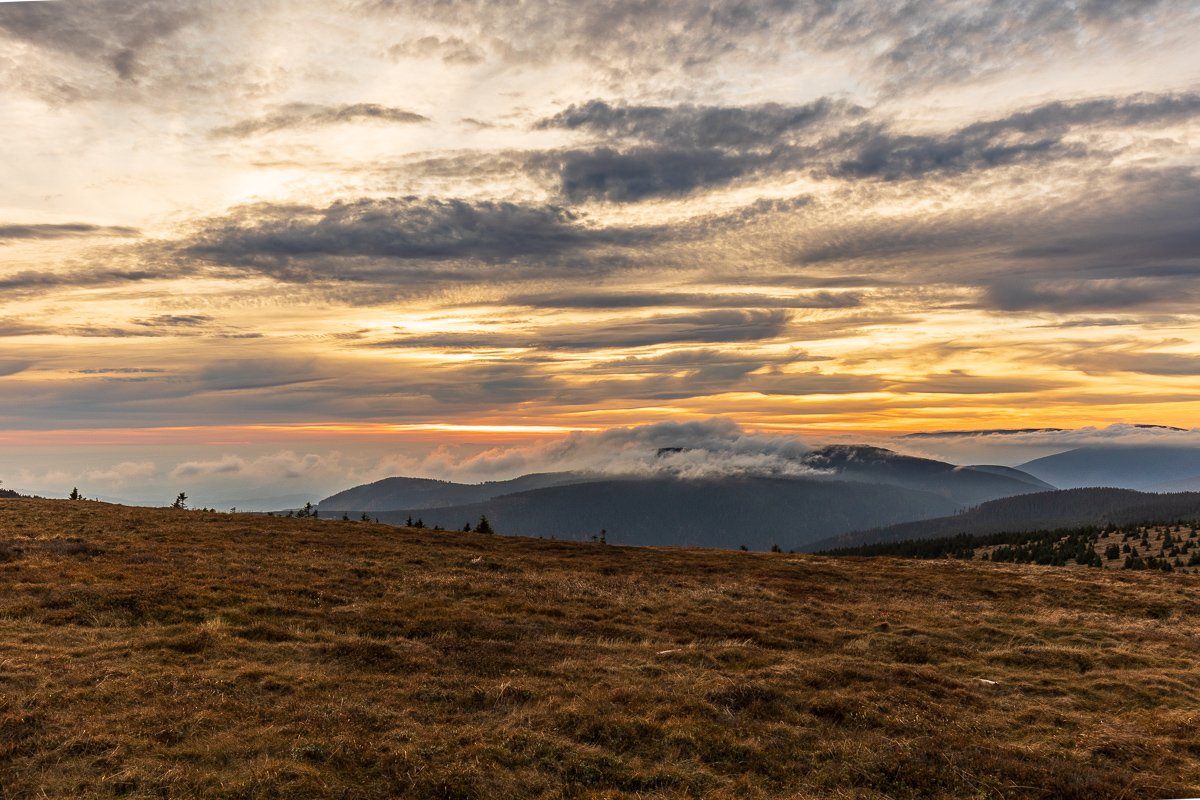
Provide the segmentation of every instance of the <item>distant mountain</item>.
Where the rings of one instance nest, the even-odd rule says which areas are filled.
[[[882,448],[838,445],[813,450],[802,461],[815,472],[811,477],[735,476],[690,481],[667,475],[656,477],[606,476],[582,473],[547,473],[473,485],[426,479],[396,477],[349,489],[320,501],[321,515],[357,517],[365,512],[385,522],[398,523],[420,519],[428,526],[460,529],[485,514],[499,532],[587,539],[604,529],[613,543],[768,548],[775,543],[788,550],[837,533],[948,514],[989,499],[1045,490],[1047,485],[1030,475],[1005,467],[960,467],[943,462],[901,455]],[[680,448],[661,448],[657,454],[664,459],[681,452]]]
[[[1062,488],[1099,487],[1111,487],[1144,490],[1200,475],[1200,447],[1157,445],[1090,445],[1034,460],[1021,465],[1019,469]]]
[[[956,503],[938,495],[890,485],[816,479],[736,477],[704,480],[685,480],[674,478],[620,479],[563,485],[499,496],[482,502],[443,508],[415,508],[373,513],[380,521],[401,524],[411,516],[427,525],[457,530],[486,514],[495,530],[504,533],[586,540],[606,529],[610,544],[693,546],[765,550],[776,544],[789,550],[834,533],[951,513]]]
[[[337,493],[321,501],[319,507],[324,514],[347,512],[359,513],[414,508],[454,506],[480,502],[502,495],[586,480],[589,476],[564,472],[531,474],[504,481],[495,481],[476,484],[465,484],[432,479],[405,477],[393,477],[362,485]]]
[[[1170,522],[1200,518],[1200,493],[1159,494],[1114,488],[1078,488],[1058,491],[1036,493],[990,501],[968,511],[946,517],[910,522],[872,530],[863,530],[835,536],[808,545],[804,549],[809,551],[828,550],[889,542],[947,537],[962,534],[979,535],[1006,532],[1024,532],[1111,524],[1128,525],[1149,522]]]
[[[969,506],[997,498],[1056,488],[1056,487],[1018,469],[994,466],[958,466],[937,460],[907,456],[882,448],[859,445],[838,445],[816,449],[804,457],[804,462],[814,469],[830,471],[837,479],[893,485],[940,495],[961,506]]]
[[[1035,487],[1039,490],[1053,490],[1057,487],[1018,469],[1010,467],[997,465],[974,465],[964,469],[991,473],[1011,478]]]

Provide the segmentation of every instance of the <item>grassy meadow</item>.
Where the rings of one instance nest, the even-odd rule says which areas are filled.
[[[876,559],[623,547],[388,527],[369,523],[112,506],[95,502],[0,499],[0,798],[185,798],[1135,798],[1180,796],[1200,791],[1200,579],[1192,575],[967,562]]]

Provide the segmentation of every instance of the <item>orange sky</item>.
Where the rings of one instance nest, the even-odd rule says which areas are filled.
[[[0,444],[64,443],[101,451],[129,446],[344,448],[501,444],[563,432],[724,417],[750,430],[793,432],[809,438],[962,429],[1158,423],[1190,428],[1200,416],[1200,171],[1200,66],[1193,54],[1200,14],[1194,3],[1054,5],[1033,16],[1025,3],[838,3],[836,9],[749,2],[737,16],[698,0],[669,5],[528,3],[518,20],[497,3],[253,2],[240,4],[114,0],[104,3],[0,3],[0,117],[7,155],[0,165]]]

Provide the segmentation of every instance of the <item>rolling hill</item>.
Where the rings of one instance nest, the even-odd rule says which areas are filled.
[[[587,480],[587,476],[570,473],[542,473],[522,476],[511,480],[469,484],[423,478],[393,477],[347,489],[322,500],[319,505],[326,514],[345,511],[364,512],[387,511],[408,508],[441,507],[478,503],[501,495]]]
[[[1194,796],[1200,784],[1200,674],[1192,622],[1200,612],[1193,576],[969,562],[862,559],[607,546],[400,528],[356,522],[112,506],[93,501],[0,500],[0,794],[7,798],[212,797],[511,800],[642,798],[1061,798],[1067,800]]]
[[[777,544],[788,550],[837,533],[945,515],[990,499],[1044,490],[1048,485],[1017,470],[1003,467],[965,467],[864,446],[834,446],[811,451],[802,461],[812,472],[806,477],[741,476],[699,479],[589,475],[584,473],[551,473],[528,475],[514,480],[471,485],[415,478],[391,478],[340,492],[320,502],[321,515],[358,517],[363,513],[392,524],[419,519],[426,525],[458,530],[486,515],[498,531],[589,540],[605,529],[611,541],[629,544],[765,549]]]
[[[959,514],[844,534],[809,544],[804,549],[810,551],[821,551],[908,540],[941,538],[963,534],[975,535],[1075,528],[1087,526],[1128,525],[1151,522],[1162,523],[1200,518],[1200,493],[1156,494],[1125,489],[1086,488],[1044,492],[994,500]]]
[[[1106,487],[1152,490],[1161,485],[1169,486],[1177,481],[1200,476],[1200,448],[1195,447],[1152,445],[1139,446],[1127,445],[1099,445],[1083,447],[1040,458],[1020,465],[1019,469],[1061,488]]]
[[[659,479],[622,479],[565,485],[505,495],[473,504],[445,508],[405,509],[373,514],[382,522],[401,524],[411,517],[429,525],[455,530],[486,515],[494,528],[501,532],[589,541],[604,529],[609,542],[623,544],[694,546],[766,550],[777,544],[788,550],[833,532],[874,525],[939,515],[954,510],[954,504],[938,495],[887,485],[836,481],[746,477],[702,480]]]

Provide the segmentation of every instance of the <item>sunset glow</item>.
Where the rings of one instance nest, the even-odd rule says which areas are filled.
[[[76,446],[111,464],[126,460],[120,448],[195,445],[215,459],[273,445],[327,457],[332,450],[420,457],[439,445],[485,448],[512,440],[662,422],[730,418],[747,429],[833,436],[921,431],[1155,423],[1191,429],[1200,417],[1200,62],[1194,56],[1200,12],[1188,2],[1048,4],[1039,14],[1016,2],[653,4],[614,2],[577,4],[416,3],[367,0],[239,3],[68,0],[0,4],[0,119],[7,149],[0,170],[0,441],[9,447]],[[24,464],[29,485],[47,492],[83,473],[45,474]],[[163,481],[181,455],[138,453]]]

